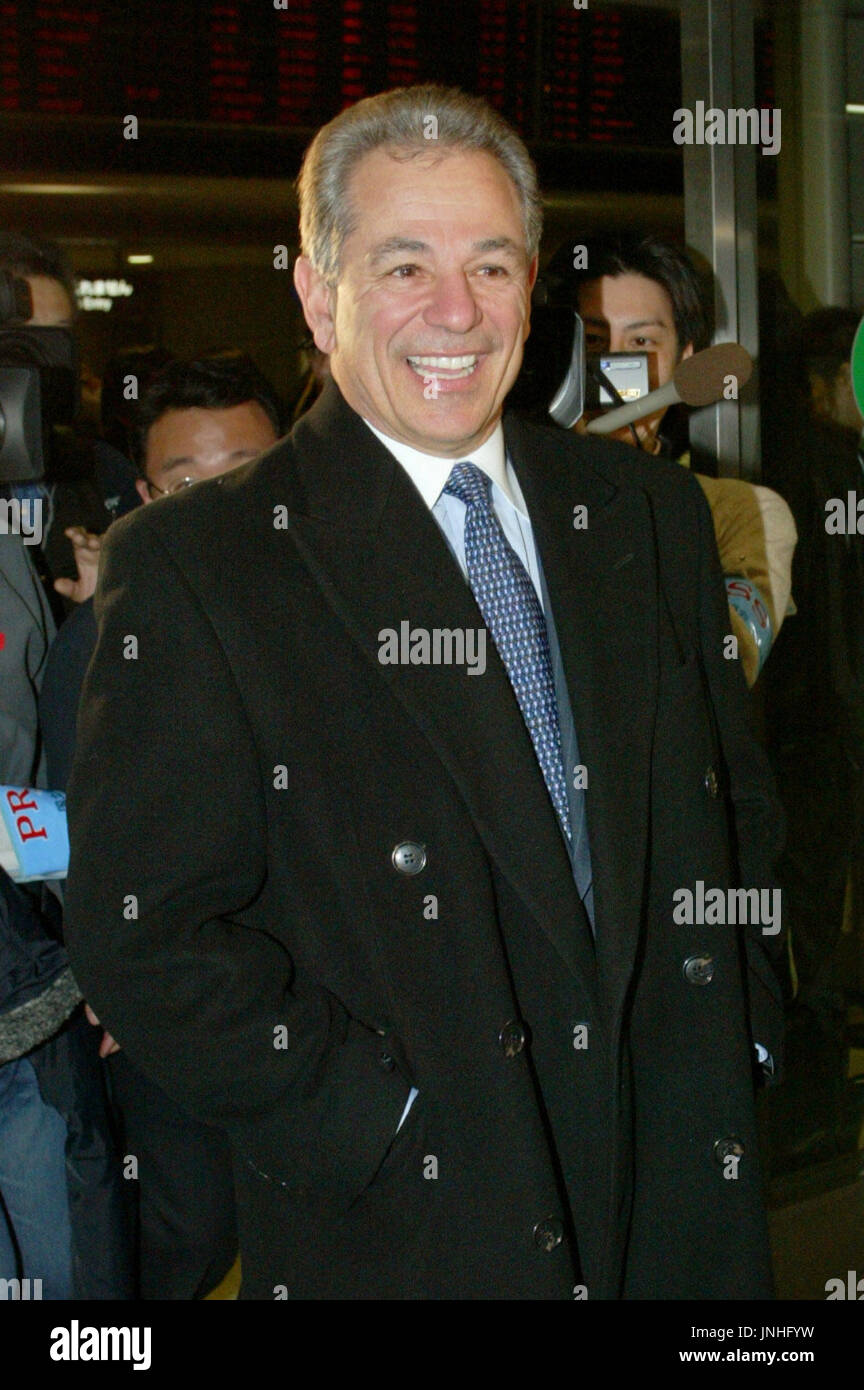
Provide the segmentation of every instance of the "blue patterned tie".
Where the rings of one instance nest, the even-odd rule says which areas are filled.
[[[543,777],[568,842],[571,832],[556,699],[545,620],[535,589],[523,564],[509,544],[489,503],[489,478],[470,461],[454,464],[444,491],[465,503],[465,550],[469,584],[504,665],[530,735]]]

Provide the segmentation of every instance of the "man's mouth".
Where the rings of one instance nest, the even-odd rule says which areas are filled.
[[[417,374],[425,379],[435,377],[441,380],[455,380],[470,376],[475,370],[479,361],[478,354],[467,354],[459,356],[408,356],[407,361]]]

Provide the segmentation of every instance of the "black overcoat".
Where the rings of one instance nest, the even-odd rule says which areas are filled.
[[[729,619],[708,510],[697,483],[677,466],[505,417],[505,436],[542,556],[588,778],[587,813],[595,885],[596,947],[523,719],[491,641],[482,677],[456,666],[381,665],[379,633],[386,628],[479,628],[483,621],[456,563],[410,478],[331,385],[293,433],[257,462],[123,519],[110,530],[97,600],[101,639],[86,682],[69,801],[72,843],[67,916],[72,967],[98,1015],[138,1065],[202,1120],[226,1127],[235,1152],[245,1297],[574,1298],[720,1298],[769,1296],[770,1277],[753,1114],[753,1041],[779,1058],[782,1026],[770,955],[777,942],[756,927],[675,924],[671,913],[678,887],[769,884],[781,828],[766,763],[751,733],[744,677],[722,650]],[[420,1094],[394,1139],[411,1084]]]

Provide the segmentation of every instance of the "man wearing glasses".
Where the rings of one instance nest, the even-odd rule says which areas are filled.
[[[106,1031],[99,1050],[110,1068],[112,1093],[120,1115],[125,1152],[137,1156],[139,1237],[138,1292],[142,1298],[192,1299],[206,1295],[218,1285],[234,1262],[237,1246],[232,1174],[227,1144],[222,1133],[193,1119],[130,1061]],[[223,358],[170,364],[141,397],[132,445],[141,475],[136,486],[145,505],[180,492],[201,480],[222,474],[252,459],[275,443],[280,433],[280,405],[270,385],[247,360]],[[84,674],[96,645],[97,631],[91,596],[70,615],[52,646],[40,701],[51,787],[65,789],[73,753],[77,708]]]
[[[250,363],[231,359],[210,359],[192,363],[174,362],[160,374],[140,401],[134,440],[135,461],[142,474],[136,485],[144,503],[181,491],[195,482],[221,474],[251,460],[275,443],[281,433],[279,404],[267,382]]]

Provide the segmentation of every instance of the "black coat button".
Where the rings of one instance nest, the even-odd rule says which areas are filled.
[[[695,985],[707,985],[713,978],[715,968],[713,958],[708,955],[692,955],[685,960],[682,968],[684,976],[688,983]]]
[[[742,1142],[733,1135],[716,1141],[713,1147],[714,1158],[722,1166],[727,1158],[734,1156],[740,1159],[745,1154],[745,1148]]]
[[[392,1072],[396,1065],[393,1057],[385,1051],[379,1055],[379,1065],[381,1069],[387,1072]]]
[[[499,1034],[499,1043],[506,1057],[511,1058],[515,1057],[523,1050],[526,1039],[524,1028],[518,1021],[512,1020],[504,1024]]]
[[[534,1243],[541,1250],[550,1252],[563,1242],[563,1227],[561,1221],[553,1217],[545,1217],[535,1225],[533,1232]]]
[[[393,849],[391,857],[394,867],[401,873],[408,875],[415,875],[420,873],[425,867],[427,860],[425,845],[413,842],[402,842]]]
[[[706,789],[711,797],[716,799],[719,793],[719,784],[715,769],[710,765],[705,773],[704,782]]]

